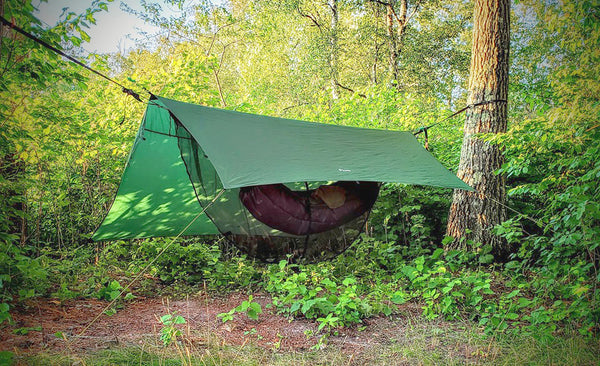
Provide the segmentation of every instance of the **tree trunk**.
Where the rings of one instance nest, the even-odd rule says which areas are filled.
[[[474,10],[473,40],[469,82],[468,104],[473,106],[467,111],[459,168],[457,175],[476,190],[477,192],[455,191],[450,211],[446,235],[456,238],[446,249],[464,247],[468,246],[466,239],[475,243],[490,244],[498,259],[505,258],[510,252],[503,240],[492,233],[491,229],[506,219],[506,212],[503,205],[506,199],[504,177],[493,174],[503,163],[502,152],[498,146],[485,141],[476,134],[506,133],[507,125],[508,63],[509,59],[509,0],[476,0]],[[486,101],[490,103],[476,105]]]
[[[378,85],[378,76],[377,72],[380,46],[378,37],[373,36],[373,44],[374,48],[373,57],[373,63],[371,67],[370,78],[372,85]],[[373,15],[376,21],[379,21],[380,15],[380,9],[379,4],[375,2],[371,2],[372,12],[373,10]]]
[[[407,0],[400,0],[399,9],[396,15],[396,16],[398,23],[398,31],[397,29],[398,39],[399,45],[401,45],[404,37],[404,33],[406,28],[407,22],[407,6],[408,8]]]
[[[337,0],[328,0],[328,4],[330,8],[331,12],[331,21],[330,23],[331,27],[329,40],[330,46],[330,52],[329,56],[330,66],[330,82],[332,94],[332,99],[336,101],[339,97],[338,86],[338,69],[337,50],[338,46],[337,42],[338,20],[338,15]]]
[[[389,49],[390,54],[389,61],[389,70],[391,77],[392,82],[397,89],[399,83],[398,80],[398,46],[397,37],[396,33],[394,29],[394,19],[393,12],[394,14],[393,4],[391,3],[387,5],[387,11],[386,18],[388,39]]]
[[[399,61],[398,61],[402,47],[403,40],[408,19],[407,16],[407,9],[408,7],[407,0],[399,0],[398,4],[399,8],[397,11],[395,7],[396,3],[394,0],[388,3],[386,7],[387,9],[386,20],[387,26],[388,40],[390,51],[389,67],[392,81],[398,91],[401,89],[399,78]],[[395,28],[395,23],[398,23],[396,31]]]

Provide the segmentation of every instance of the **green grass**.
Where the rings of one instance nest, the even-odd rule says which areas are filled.
[[[574,332],[573,333],[563,336],[548,340],[537,340],[531,337],[505,337],[500,341],[502,353],[499,358],[496,364],[503,365],[518,365],[522,364],[535,365],[600,365],[600,340],[590,340],[583,338]]]
[[[485,336],[478,332],[473,328],[457,326],[435,328],[425,323],[421,323],[396,338],[391,339],[390,345],[381,347],[371,350],[372,357],[365,355],[364,359],[369,359],[369,365],[417,364],[422,365],[462,365],[466,364],[489,365],[600,365],[600,340],[585,338],[573,330],[569,330],[566,334],[548,339],[538,339],[528,335],[517,335],[499,334],[493,337]]]

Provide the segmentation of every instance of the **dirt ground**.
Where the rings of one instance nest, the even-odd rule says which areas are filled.
[[[188,334],[214,334],[220,337],[228,344],[237,345],[252,342],[262,347],[286,350],[307,350],[316,343],[319,337],[307,337],[305,332],[311,331],[316,335],[318,323],[304,319],[290,319],[265,307],[271,300],[267,295],[254,294],[254,300],[262,305],[263,311],[258,320],[251,320],[244,314],[236,314],[234,320],[223,323],[216,315],[229,311],[248,298],[246,294],[233,293],[225,297],[213,297],[202,295],[184,300],[170,301],[166,298],[139,298],[127,303],[113,315],[102,315],[82,334],[84,329],[104,308],[109,302],[91,299],[61,302],[51,299],[39,299],[27,308],[13,312],[14,324],[6,326],[0,334],[0,350],[38,351],[43,350],[61,350],[68,346],[73,351],[92,351],[118,344],[123,345],[139,343],[150,337],[158,339],[160,330],[163,326],[159,320],[160,316],[175,312],[186,319],[187,324],[181,326],[182,331]],[[357,327],[342,330],[337,336],[331,336],[330,342],[351,348],[367,347],[371,344],[389,341],[391,335],[398,332],[402,321],[394,321],[387,318],[376,318],[365,321],[366,328],[359,331]],[[69,342],[56,336],[57,331],[65,334]],[[407,307],[406,311],[414,312],[419,309]]]
[[[227,345],[240,346],[251,344],[269,350],[300,352],[309,350],[319,341],[318,323],[307,319],[290,319],[265,306],[271,302],[271,298],[263,294],[254,294],[254,300],[262,305],[263,311],[258,320],[251,320],[244,314],[236,314],[234,319],[224,323],[216,316],[232,309],[248,298],[247,294],[233,293],[226,296],[199,295],[185,300],[170,301],[166,298],[137,298],[127,303],[113,315],[102,315],[81,333],[106,306],[109,302],[90,299],[69,300],[62,303],[52,299],[38,299],[27,307],[13,312],[14,324],[0,326],[0,350],[12,351],[18,354],[33,354],[39,352],[78,354],[93,352],[114,347],[141,346],[148,343],[159,344],[161,324],[158,318],[169,313],[176,313],[186,318],[186,324],[179,326],[186,339],[199,348],[211,342]],[[338,335],[331,335],[327,341],[328,345],[333,345],[349,356],[358,357],[362,354],[377,352],[378,347],[402,341],[409,327],[415,332],[411,320],[417,319],[421,309],[415,304],[407,304],[400,308],[397,316],[366,319],[363,324],[339,330]],[[474,351],[467,346],[462,345],[454,350],[461,359],[469,359]],[[66,337],[57,337],[56,332],[62,332]],[[306,332],[312,332],[313,336],[307,337]],[[431,347],[439,346],[433,341]],[[443,327],[453,327],[450,323]]]

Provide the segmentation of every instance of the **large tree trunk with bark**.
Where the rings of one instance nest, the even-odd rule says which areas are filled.
[[[470,70],[468,104],[473,106],[467,110],[458,176],[474,188],[477,192],[455,191],[450,211],[446,235],[456,238],[447,248],[465,247],[468,239],[476,243],[491,244],[498,260],[504,257],[510,252],[504,241],[492,233],[492,228],[506,219],[506,211],[504,205],[506,198],[504,177],[493,174],[503,163],[503,154],[498,146],[486,141],[477,134],[504,133],[507,128],[507,109],[509,48],[510,0],[475,0],[472,55]]]

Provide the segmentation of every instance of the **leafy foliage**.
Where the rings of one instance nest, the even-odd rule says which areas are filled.
[[[163,343],[164,346],[169,346],[172,342],[177,340],[177,337],[181,335],[181,330],[176,327],[177,325],[186,324],[185,318],[175,313],[166,314],[160,317],[160,321],[163,326],[160,331],[160,339]]]
[[[226,313],[221,313],[217,315],[224,323],[233,319],[235,313],[246,313],[247,317],[253,320],[258,320],[258,316],[262,313],[262,306],[258,303],[253,301],[253,296],[249,294],[248,300],[245,300],[239,305],[233,309]]]

